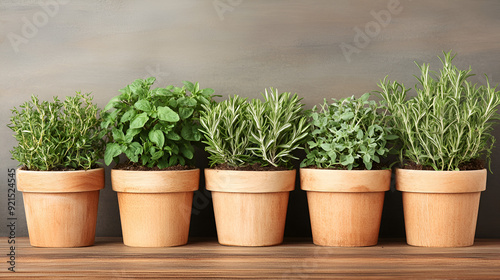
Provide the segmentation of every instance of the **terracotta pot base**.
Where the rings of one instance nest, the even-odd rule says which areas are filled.
[[[198,189],[199,181],[199,169],[173,171],[130,171],[113,169],[111,173],[112,185],[113,190],[117,192],[122,229],[123,241],[125,245],[135,247],[165,247],[185,245],[188,241],[188,237],[192,206],[193,192]]]
[[[23,192],[23,197],[30,242],[32,246],[41,247],[77,247],[94,245],[99,195],[99,190],[104,188],[104,168],[98,168],[89,170],[67,171],[39,171],[17,170],[17,189]]]
[[[190,223],[193,192],[185,192],[145,194],[118,192],[118,198],[124,245],[138,247],[164,247],[185,245],[188,241],[189,227]]]
[[[419,193],[403,192],[403,201],[407,243],[414,246],[433,247],[457,247],[472,246],[474,242],[477,218],[481,192],[448,194],[440,193]]]
[[[391,170],[342,170],[302,168],[300,171],[301,189],[306,190],[307,194],[313,240],[314,244],[322,246],[352,247],[365,246],[372,246],[377,244],[384,201],[385,193],[390,188]]]
[[[23,193],[23,197],[30,241],[31,245],[37,247],[75,247],[90,246],[94,244],[95,240],[95,229],[99,196],[99,191],[92,191],[88,192],[68,193],[33,193],[27,192]]]
[[[473,245],[476,227],[481,190],[485,191],[487,174],[487,169],[462,171],[436,171],[418,170],[396,169],[396,188],[402,192],[407,243],[414,246],[433,247],[461,247]]]
[[[353,193],[329,192],[322,192],[308,191],[307,194],[311,223],[313,242],[314,244],[324,246],[339,246],[343,247],[366,246],[372,246],[377,244],[384,200],[385,192]]]
[[[283,238],[288,204],[289,192],[261,193],[230,193],[213,191],[212,193],[218,238],[219,243],[223,245],[238,246],[271,246],[283,243]]]

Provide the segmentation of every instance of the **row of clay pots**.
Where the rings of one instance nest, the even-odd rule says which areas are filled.
[[[473,244],[476,225],[480,193],[486,187],[486,170],[468,171],[423,171],[396,169],[396,188],[403,192],[403,203],[408,244],[418,246],[446,247],[469,246]],[[371,246],[377,243],[385,193],[390,188],[391,170],[363,171],[300,169],[301,188],[307,192],[313,239],[314,244],[328,246]],[[289,192],[294,190],[296,171],[236,171],[205,169],[206,187],[211,191],[219,243],[224,245],[247,246],[266,246],[280,244],[283,240]],[[191,214],[193,192],[198,189],[200,170],[194,169],[182,171],[133,171],[111,170],[112,187],[118,194],[120,214],[124,244],[129,246],[150,247],[179,246],[187,243]],[[18,170],[18,190],[23,191],[30,241],[33,246],[48,247],[67,247],[88,246],[94,244],[99,190],[104,187],[104,168],[85,171],[61,172],[46,172]]]

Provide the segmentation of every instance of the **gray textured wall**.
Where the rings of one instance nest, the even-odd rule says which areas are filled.
[[[377,89],[376,82],[387,74],[409,85],[414,85],[413,75],[418,73],[413,61],[430,62],[439,67],[437,56],[444,50],[453,50],[460,53],[455,62],[464,68],[471,64],[476,74],[487,73],[494,84],[500,81],[500,0],[468,1],[391,1],[387,0],[367,1],[251,1],[247,0],[169,1],[112,1],[108,0],[80,1],[55,0],[31,1],[0,0],[0,105],[1,131],[0,168],[0,221],[6,221],[6,195],[7,169],[18,165],[10,159],[9,149],[15,144],[7,127],[11,107],[17,106],[34,94],[46,100],[55,95],[72,95],[75,90],[94,93],[96,102],[102,107],[124,86],[137,78],[156,76],[160,87],[170,83],[180,85],[182,80],[199,81],[202,87],[211,87],[224,96],[235,94],[256,98],[265,87],[275,86],[281,91],[299,92],[308,108],[326,98],[351,96]],[[492,167],[495,173],[489,175],[487,190],[482,197],[477,236],[500,238],[500,185],[500,148],[494,151]],[[97,236],[118,236],[120,232],[116,196],[111,189],[108,178],[107,186],[101,193]],[[286,236],[310,236],[305,194],[297,189],[291,196]],[[404,236],[400,196],[397,192],[388,192],[381,231],[382,236]],[[205,194],[199,192],[192,221],[192,236],[211,236],[215,234],[212,209]],[[21,196],[18,192],[17,200],[18,236],[27,235]],[[0,227],[0,236],[6,236],[6,227]],[[207,164],[200,154],[200,167]],[[480,75],[475,81],[485,82]],[[500,137],[500,128],[494,133]]]

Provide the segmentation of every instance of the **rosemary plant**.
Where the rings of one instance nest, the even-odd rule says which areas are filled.
[[[98,162],[104,155],[105,143],[103,139],[108,131],[101,128],[99,115],[100,111],[97,106],[93,104],[91,95],[77,92],[75,97],[66,97],[65,101],[61,101],[55,96],[52,102],[40,101],[36,96],[32,96],[30,101],[21,105],[20,109],[14,108],[12,112],[11,122],[8,126],[13,132],[18,144],[11,152],[13,159],[18,161],[22,165],[29,170],[39,171],[58,170],[83,170],[95,168]]]
[[[262,165],[271,165],[275,167],[282,166],[290,166],[290,159],[298,159],[291,154],[298,149],[302,149],[301,144],[308,134],[307,132],[309,125],[306,118],[302,112],[303,105],[297,94],[291,95],[290,91],[279,94],[276,89],[271,88],[269,93],[266,88],[264,96],[265,100],[263,103],[260,99],[253,99],[248,108],[248,111],[252,125],[250,132],[250,141],[254,144],[248,148],[255,157],[262,160]]]
[[[488,161],[496,138],[491,135],[492,127],[498,118],[497,108],[500,103],[500,92],[496,91],[496,87],[491,87],[486,75],[487,84],[479,86],[466,80],[472,76],[471,69],[465,70],[460,70],[452,63],[453,57],[451,51],[443,55],[441,72],[433,74],[429,69],[429,64],[416,65],[420,68],[421,76],[417,77],[418,83],[415,87],[417,94],[414,98],[407,98],[408,89],[396,81],[391,82],[386,78],[379,83],[380,93],[387,103],[387,107],[391,115],[391,123],[402,142],[400,157],[402,162],[406,160],[425,167],[431,167],[435,170],[460,170],[460,166],[485,157]]]
[[[291,167],[291,160],[296,158],[293,154],[294,150],[302,149],[302,145],[306,138],[309,125],[303,111],[301,101],[296,94],[286,93],[279,94],[277,90],[271,88],[268,93],[267,89],[263,95],[265,100],[254,99],[250,102],[237,96],[232,97],[217,104],[205,105],[205,112],[201,113],[200,121],[202,126],[201,130],[205,137],[207,146],[205,149],[210,153],[210,166],[226,164],[232,167],[241,167],[256,164],[262,166],[285,167]]]
[[[247,120],[245,116],[248,105],[245,99],[238,96],[234,96],[219,103],[214,103],[210,105],[204,105],[205,110],[201,112],[200,122],[202,127],[201,131],[204,135],[206,140],[202,142],[208,145],[205,148],[209,155],[211,166],[218,164],[226,163],[231,166],[236,167],[242,166],[247,164],[250,158],[251,154],[247,149],[249,144],[249,131],[251,128],[251,123]]]
[[[310,114],[312,120],[311,135],[306,147],[306,157],[301,164],[302,167],[313,166],[320,168],[347,169],[372,169],[373,163],[380,163],[381,159],[389,156],[391,140],[395,140],[397,136],[391,134],[391,129],[386,125],[387,117],[384,113],[379,112],[384,106],[373,100],[369,100],[370,94],[366,93],[357,100],[354,96],[338,100],[334,99],[330,105],[325,100],[319,111],[315,106]]]

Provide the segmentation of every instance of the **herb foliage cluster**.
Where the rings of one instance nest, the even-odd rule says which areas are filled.
[[[204,105],[204,110],[201,114],[200,121],[202,126],[201,130],[205,136],[206,151],[209,151],[210,166],[226,164],[233,167],[241,167],[256,164],[263,166],[284,167],[291,168],[291,160],[297,159],[292,153],[297,150],[302,149],[302,145],[307,135],[309,125],[301,104],[301,100],[298,95],[287,92],[279,94],[277,89],[270,88],[270,92],[266,89],[263,95],[264,101],[256,99],[249,101],[236,95],[216,104]]]
[[[130,163],[152,168],[157,167],[161,169],[177,165],[192,165],[194,160],[194,149],[193,145],[201,140],[200,126],[198,121],[199,113],[202,109],[202,105],[209,105],[212,101],[213,89],[200,89],[198,83],[183,81],[184,87],[177,87],[170,85],[164,88],[151,88],[156,79],[152,77],[147,79],[137,79],[131,84],[120,90],[121,94],[111,99],[105,109],[102,126],[104,128],[111,128],[112,135],[111,140],[107,145],[105,155],[105,162],[108,166],[113,161],[118,163],[120,154],[124,153]]]
[[[310,137],[306,146],[306,157],[301,164],[302,167],[314,166],[318,168],[339,169],[372,169],[374,163],[380,163],[382,158],[387,157],[391,150],[391,142],[398,137],[391,133],[391,129],[387,125],[387,119],[383,111],[383,105],[373,100],[369,100],[370,94],[366,93],[357,100],[354,96],[338,100],[334,99],[331,105],[325,100],[320,109],[315,106],[309,115],[312,123]]]
[[[490,85],[486,75],[486,85],[478,85],[467,80],[472,76],[471,69],[461,70],[451,63],[454,57],[450,52],[444,52],[444,56],[441,60],[443,68],[438,72],[430,71],[428,64],[417,65],[421,73],[417,79],[418,83],[415,87],[416,96],[408,98],[407,94],[411,90],[396,81],[392,82],[386,78],[379,83],[380,93],[387,103],[387,107],[391,115],[391,124],[402,142],[400,153],[400,161],[410,161],[418,165],[431,167],[435,170],[459,170],[460,165],[485,157],[489,159],[495,139],[491,133],[495,122],[498,118],[497,108],[500,103],[500,92]]]
[[[11,109],[12,115],[8,126],[13,132],[18,144],[11,151],[12,157],[29,170],[38,171],[63,170],[86,170],[96,167],[99,159],[103,158],[107,130],[100,127],[100,111],[96,105],[92,103],[92,95],[77,92],[75,96],[68,96],[63,102],[56,97],[51,101],[40,101],[38,97],[34,96],[18,108]]]

